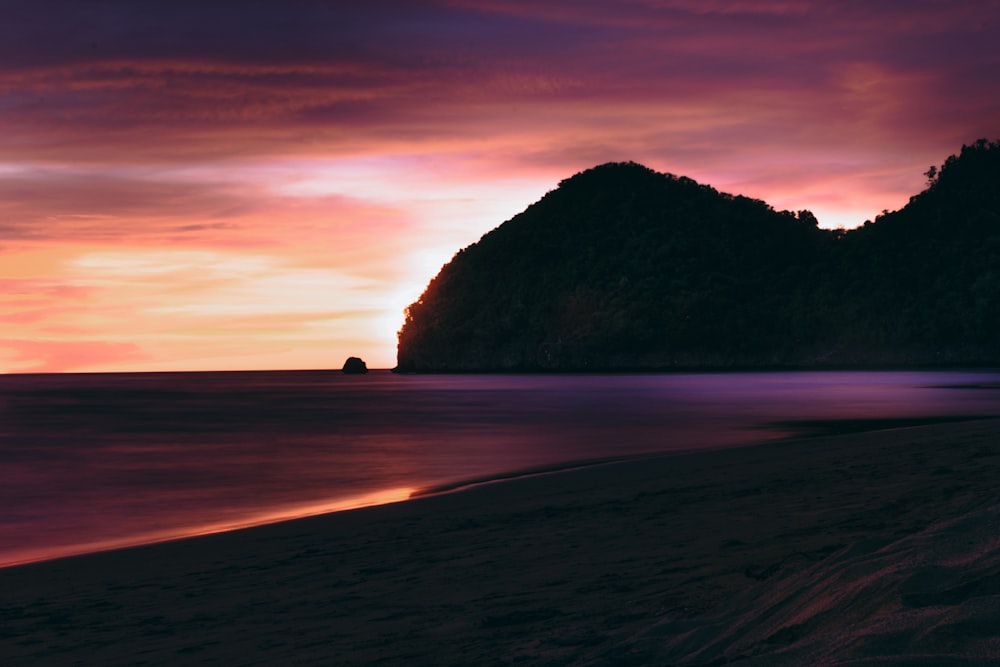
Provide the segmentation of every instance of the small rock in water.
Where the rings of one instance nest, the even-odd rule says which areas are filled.
[[[341,371],[346,374],[362,374],[367,373],[368,370],[365,362],[361,359],[357,357],[349,357],[345,362]]]

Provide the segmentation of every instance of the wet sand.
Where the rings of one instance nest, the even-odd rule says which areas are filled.
[[[455,664],[997,664],[1000,649],[1000,421],[989,420],[888,429],[617,463],[503,481],[405,502],[215,535],[0,570],[0,663],[14,665],[224,664],[228,665]]]

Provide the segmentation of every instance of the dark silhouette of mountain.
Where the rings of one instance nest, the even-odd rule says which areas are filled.
[[[1000,363],[1000,143],[980,140],[926,173],[929,187],[898,212],[886,213],[856,230],[822,230],[811,212],[776,211],[762,201],[726,194],[687,178],[661,174],[634,163],[611,163],[579,173],[451,259],[408,310],[399,338],[397,371],[549,371],[806,366],[985,364]]]

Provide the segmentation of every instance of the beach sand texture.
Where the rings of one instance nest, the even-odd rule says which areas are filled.
[[[998,664],[1000,651],[1000,421],[984,420],[804,439],[735,449],[662,456],[516,479],[403,502],[221,534],[0,570],[0,663],[7,665],[96,665],[603,664],[613,665]]]

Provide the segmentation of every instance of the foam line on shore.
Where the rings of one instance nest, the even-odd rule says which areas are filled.
[[[456,492],[483,485],[499,483],[523,478],[567,472],[592,467],[637,460],[683,454],[694,450],[678,450],[669,452],[655,452],[621,456],[587,459],[547,464],[518,469],[505,472],[443,483],[421,488],[413,491],[410,497],[415,498]]]

